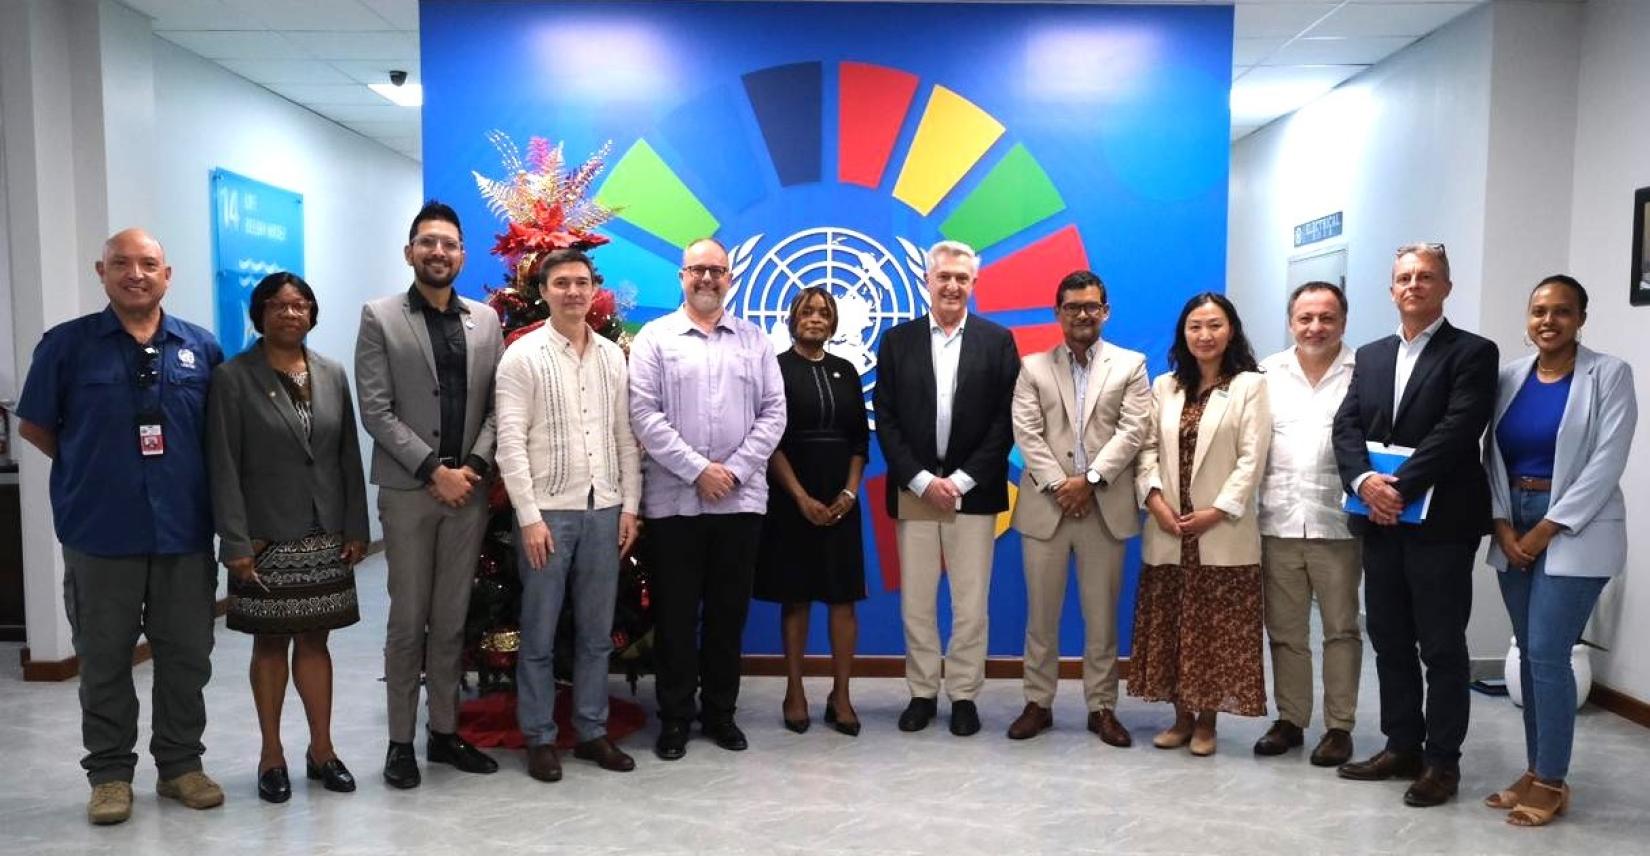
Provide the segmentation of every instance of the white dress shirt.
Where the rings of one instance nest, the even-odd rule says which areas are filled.
[[[1397,330],[1398,348],[1396,357],[1391,419],[1395,421],[1402,398],[1414,369],[1421,355],[1445,319],[1441,316],[1417,334],[1413,340],[1406,339],[1402,323]],[[1358,491],[1364,481],[1370,476],[1374,474],[1373,470],[1360,475],[1353,481],[1352,486],[1354,492]]]
[[[948,334],[930,313],[931,356],[936,386],[935,440],[937,457],[943,458],[947,452],[963,337],[968,318],[966,311],[954,331]],[[937,475],[925,470],[916,474],[907,486],[920,497]],[[958,468],[948,476],[961,493],[965,494],[977,484],[966,472]]]
[[[1079,362],[1076,352],[1067,347],[1067,351],[1074,388],[1074,401],[1076,420],[1074,437],[1079,438],[1074,449],[1074,466],[1080,474],[1088,469],[1088,462],[1084,445],[1082,441],[1087,414],[1086,399],[1086,389],[1093,360],[1101,347],[1098,338],[1095,343],[1088,348],[1083,361]]]
[[[1332,442],[1333,419],[1349,388],[1356,354],[1344,344],[1315,386],[1309,380],[1293,347],[1267,357],[1260,365],[1267,378],[1266,386],[1273,418],[1272,441],[1260,495],[1259,526],[1264,536],[1339,540],[1351,538],[1342,504],[1342,492]]]

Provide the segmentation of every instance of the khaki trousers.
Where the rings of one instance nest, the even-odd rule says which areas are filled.
[[[429,731],[451,735],[456,731],[459,684],[462,666],[463,632],[478,559],[488,517],[486,483],[474,489],[470,501],[460,508],[446,507],[423,489],[403,490],[380,487],[378,502],[388,568],[387,584],[390,601],[384,654],[389,740],[410,743],[414,738],[421,671],[426,687]]]
[[[1076,553],[1077,579],[1084,630],[1083,677],[1085,702],[1090,711],[1116,707],[1118,688],[1116,610],[1122,580],[1123,542],[1113,537],[1097,513],[1082,519],[1062,518],[1052,537],[1045,540],[1022,535],[1028,609],[1024,659],[1024,694],[1027,701],[1050,708],[1056,693],[1059,665],[1059,630],[1071,554]]]
[[[1274,697],[1282,718],[1305,729],[1311,723],[1314,697],[1312,656],[1309,644],[1310,606],[1316,595],[1323,632],[1324,727],[1353,730],[1357,703],[1363,644],[1358,621],[1358,603],[1362,556],[1358,539],[1263,538],[1264,612],[1273,669]]]
[[[942,657],[937,618],[937,594],[943,565],[949,583],[952,611],[950,645],[943,658],[943,675],[947,697],[954,701],[974,699],[983,684],[988,632],[987,606],[993,553],[996,515],[958,514],[950,521],[900,520],[895,524],[901,569],[901,610],[906,646],[906,679],[912,697],[937,698],[941,683]]]

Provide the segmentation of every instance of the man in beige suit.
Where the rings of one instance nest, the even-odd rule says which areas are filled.
[[[1152,399],[1143,355],[1100,340],[1109,309],[1104,282],[1084,269],[1068,275],[1058,284],[1055,303],[1064,341],[1050,351],[1027,355],[1017,381],[1012,404],[1012,431],[1025,459],[1012,525],[1022,534],[1028,606],[1024,664],[1025,709],[1007,731],[1010,739],[1028,739],[1051,727],[1059,664],[1058,635],[1069,561],[1075,551],[1085,633],[1083,678],[1089,729],[1110,745],[1127,748],[1133,741],[1114,715],[1118,687],[1116,616],[1125,540],[1140,531],[1133,491],[1136,457],[1151,428]]]

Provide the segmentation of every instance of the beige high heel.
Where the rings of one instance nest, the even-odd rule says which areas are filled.
[[[1548,825],[1558,816],[1564,814],[1570,803],[1571,791],[1567,784],[1555,787],[1536,780],[1532,782],[1531,787],[1522,800],[1511,812],[1506,819],[1509,824],[1522,827],[1535,827]]]
[[[1484,799],[1484,805],[1493,809],[1502,810],[1510,810],[1516,807],[1522,800],[1535,780],[1534,772],[1526,770],[1513,784],[1506,788],[1491,794]]]

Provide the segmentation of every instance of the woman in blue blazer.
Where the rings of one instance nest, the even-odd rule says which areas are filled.
[[[1570,759],[1577,703],[1570,656],[1605,584],[1626,562],[1626,515],[1620,482],[1636,424],[1637,411],[1631,367],[1626,362],[1581,346],[1576,335],[1586,320],[1587,292],[1574,278],[1558,274],[1542,280],[1529,296],[1526,333],[1539,352],[1506,365],[1500,371],[1496,412],[1486,453],[1495,530],[1488,561],[1500,572],[1498,577],[1520,652],[1528,768],[1512,786],[1485,799],[1492,808],[1511,809],[1507,822],[1522,826],[1543,826],[1568,807],[1570,792],[1565,780]]]

